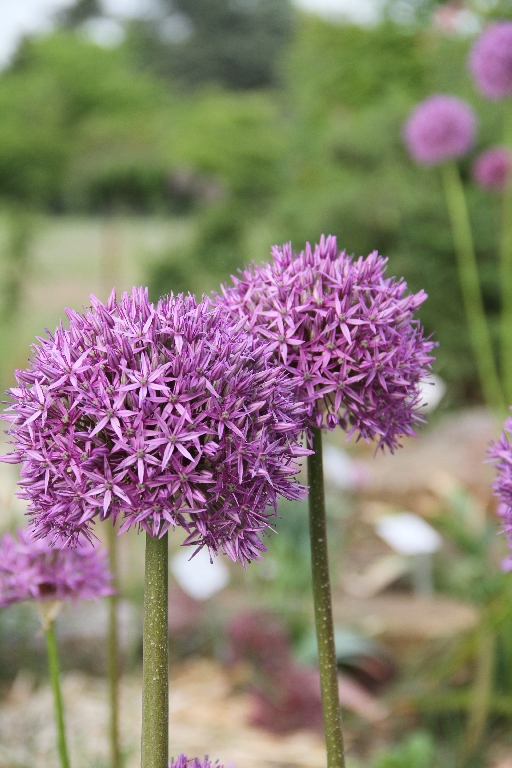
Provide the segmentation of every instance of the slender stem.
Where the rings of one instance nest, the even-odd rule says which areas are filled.
[[[109,564],[112,575],[112,586],[116,592],[108,598],[109,611],[108,626],[107,660],[110,706],[110,732],[111,768],[122,768],[119,737],[119,648],[118,625],[118,590],[117,539],[115,525],[108,525]]]
[[[512,184],[508,183],[503,192],[500,252],[500,270],[502,303],[501,320],[501,359],[505,393],[507,402],[512,403]],[[512,105],[507,103],[505,118],[505,144],[512,150]]]
[[[309,508],[313,592],[315,620],[319,659],[324,726],[327,751],[327,768],[344,768],[345,764],[337,672],[337,665],[335,648],[329,572],[322,455],[322,434],[320,429],[312,428],[314,454],[308,456]]]
[[[464,742],[462,750],[462,756],[465,761],[473,756],[481,743],[489,715],[492,694],[493,676],[495,657],[495,639],[492,633],[487,632],[480,638],[476,660],[476,671],[468,722],[466,726]]]
[[[142,723],[142,768],[168,768],[168,736],[169,716],[168,683],[169,664],[168,657],[168,533],[160,538],[154,538],[146,533],[144,613],[143,644],[143,700]]]
[[[505,412],[505,403],[492,350],[491,341],[485,315],[467,205],[463,187],[457,166],[453,163],[447,163],[442,166],[442,174],[448,211],[451,223],[452,233],[466,318],[480,383],[486,404],[490,407]]]
[[[62,697],[59,678],[59,667],[57,647],[53,621],[49,622],[45,631],[47,648],[49,672],[53,692],[54,704],[54,709],[57,732],[57,746],[61,764],[61,768],[69,768],[70,764],[67,750],[64,721]]]

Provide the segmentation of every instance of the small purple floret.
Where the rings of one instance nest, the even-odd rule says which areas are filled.
[[[82,535],[90,539],[93,520],[122,517],[121,532],[134,525],[154,536],[164,534],[170,527],[181,526],[189,533],[186,544],[222,551],[242,564],[256,558],[266,549],[259,536],[268,529],[278,493],[292,500],[304,497],[305,489],[292,477],[298,472],[297,457],[305,453],[299,442],[304,420],[304,408],[293,399],[293,387],[285,370],[272,359],[272,353],[257,339],[251,338],[220,308],[213,310],[206,300],[198,304],[192,296],[165,297],[155,306],[148,299],[147,290],[135,289],[118,302],[113,292],[106,306],[92,296],[92,308],[84,315],[68,309],[69,331],[61,325],[53,335],[37,340],[28,370],[16,372],[18,386],[9,391],[14,402],[3,416],[9,422],[14,452],[3,460],[22,462],[21,497],[28,499],[36,536],[50,535],[75,545]]]
[[[474,77],[475,83],[478,89],[485,97],[495,100],[512,95],[512,21],[501,21],[490,24],[477,39],[470,53],[469,62],[469,67]]]
[[[421,420],[417,412],[420,380],[429,372],[434,342],[424,337],[423,330],[413,314],[426,298],[426,293],[408,294],[405,281],[385,277],[386,260],[374,252],[366,258],[353,259],[337,249],[336,237],[322,237],[320,243],[313,248],[308,243],[303,253],[293,254],[291,244],[272,248],[273,261],[260,266],[253,264],[232,281],[234,285],[222,287],[222,296],[216,296],[215,301],[227,307],[234,316],[245,320],[247,331],[264,339],[297,383],[297,397],[308,405],[309,426],[333,429],[339,424],[351,435],[356,433],[365,440],[377,439],[380,447],[396,448],[401,436],[414,434],[413,425]]]
[[[468,152],[474,142],[476,127],[476,118],[469,104],[458,98],[447,95],[433,95],[418,104],[409,117],[405,124],[403,132],[404,139],[409,152],[413,159],[420,164],[433,165],[461,157]]]
[[[107,563],[107,553],[88,544],[74,549],[51,547],[48,540],[32,538],[27,530],[19,530],[16,535],[4,534],[0,541],[0,607],[5,607],[13,603],[26,600],[57,600],[61,601],[83,599],[89,600],[96,599],[113,594],[111,586],[111,576]]]
[[[501,191],[505,189],[510,183],[512,176],[512,152],[505,147],[494,147],[480,154],[474,162],[472,171],[475,182],[480,186],[486,189]]]

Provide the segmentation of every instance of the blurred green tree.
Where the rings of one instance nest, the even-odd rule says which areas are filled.
[[[293,22],[293,11],[289,0],[163,0],[149,17],[132,20],[126,27],[128,34],[128,44],[139,64],[188,88],[209,82],[215,82],[235,90],[258,88],[276,85],[279,81],[279,65],[284,46],[290,40]],[[79,27],[87,19],[103,15],[97,0],[78,0],[74,6],[62,12],[58,18],[64,26]]]

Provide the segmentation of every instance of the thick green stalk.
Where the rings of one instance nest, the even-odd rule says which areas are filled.
[[[108,624],[107,664],[109,687],[110,709],[110,729],[111,768],[122,768],[119,737],[119,666],[118,609],[118,588],[117,541],[115,525],[108,525],[109,564],[112,575],[112,586],[116,592],[108,598],[109,611]]]
[[[309,511],[314,609],[320,672],[322,701],[328,768],[344,768],[345,764],[341,717],[341,709],[339,699],[336,656],[334,640],[334,626],[333,622],[329,571],[322,457],[322,434],[320,429],[313,428],[313,454],[308,457]]]
[[[500,252],[500,276],[502,301],[501,314],[501,360],[505,394],[508,403],[512,403],[512,184],[508,183],[503,192]],[[512,151],[512,105],[508,103],[505,118],[505,143]]]
[[[143,648],[143,700],[142,723],[142,768],[168,768],[168,738],[169,716],[168,683],[169,666],[168,657],[168,533],[160,538],[154,538],[146,534]]]
[[[442,166],[444,188],[450,221],[466,318],[481,387],[487,406],[505,413],[505,404],[492,349],[483,303],[467,205],[463,187],[457,166],[453,163],[447,163]]]
[[[57,746],[61,764],[61,768],[69,768],[70,764],[67,750],[64,721],[62,695],[60,687],[58,654],[53,621],[50,621],[45,629],[50,680],[53,692],[55,717],[57,733]]]

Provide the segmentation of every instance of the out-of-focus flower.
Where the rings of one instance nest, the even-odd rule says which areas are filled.
[[[474,162],[472,170],[474,180],[478,185],[487,189],[491,189],[501,191],[509,185],[512,179],[512,152],[505,147],[494,147],[480,154]]]
[[[508,417],[505,421],[503,430],[500,439],[493,444],[489,452],[490,459],[497,469],[497,476],[493,484],[494,495],[499,499],[497,512],[502,521],[502,529],[506,536],[508,546],[512,551],[512,443],[509,436],[512,432],[512,418]],[[505,571],[512,571],[512,555],[501,563]]]
[[[489,99],[498,99],[512,95],[512,21],[501,21],[490,24],[477,39],[470,53],[469,60],[469,67],[472,73],[478,90]]]
[[[96,599],[113,594],[111,586],[111,576],[107,563],[107,553],[88,544],[75,549],[51,547],[47,539],[34,540],[26,530],[19,530],[16,535],[4,534],[0,541],[0,607],[5,607],[13,603],[26,600],[46,600],[59,601],[83,599],[89,600]]]
[[[323,237],[313,249],[308,243],[300,254],[293,254],[291,244],[272,248],[273,262],[249,267],[213,300],[227,307],[234,317],[244,319],[246,330],[257,337],[263,338],[296,381],[298,398],[307,404],[309,425],[333,429],[339,424],[348,432],[347,440],[355,433],[366,440],[377,439],[381,447],[395,448],[401,436],[414,434],[413,425],[422,419],[417,414],[420,381],[428,372],[435,343],[424,337],[423,330],[413,314],[426,298],[426,293],[406,294],[406,281],[385,277],[386,260],[374,252],[366,258],[353,259],[337,249],[336,237]]]
[[[114,291],[106,306],[91,296],[92,308],[84,315],[68,309],[69,331],[61,325],[54,334],[38,340],[28,370],[16,372],[18,386],[9,391],[14,402],[3,418],[9,421],[15,451],[3,460],[23,463],[20,497],[28,499],[36,536],[52,535],[74,544],[82,535],[89,539],[94,518],[123,518],[121,532],[134,525],[154,536],[163,534],[169,527],[182,526],[189,534],[186,544],[220,550],[244,563],[257,558],[265,548],[259,534],[267,529],[279,494],[291,499],[303,498],[305,491],[292,476],[299,470],[295,458],[308,452],[299,445],[304,407],[293,399],[293,386],[285,370],[273,361],[270,349],[232,322],[223,308],[212,309],[205,300],[198,304],[193,296],[166,297],[153,306],[144,289],[135,289],[117,302]]]
[[[413,111],[404,125],[403,136],[409,152],[413,159],[420,164],[433,165],[463,156],[473,145],[476,128],[476,118],[469,104],[456,97],[440,94],[431,96],[418,104]]]
[[[175,761],[173,757],[169,764],[169,768],[225,768],[216,761],[212,763],[209,759],[206,755],[203,761],[198,758],[187,758],[184,754],[180,754]]]

